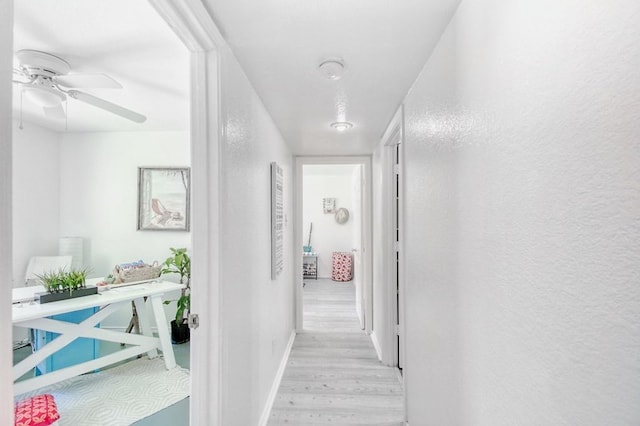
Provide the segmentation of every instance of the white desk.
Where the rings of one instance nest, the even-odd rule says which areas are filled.
[[[163,281],[152,282],[110,289],[99,294],[43,304],[25,302],[12,305],[12,321],[14,326],[54,332],[61,335],[14,366],[14,381],[35,367],[49,356],[67,345],[77,338],[82,337],[127,344],[132,346],[105,356],[22,381],[14,384],[14,395],[22,394],[82,374],[92,371],[146,352],[150,358],[158,357],[157,348],[162,351],[167,369],[173,369],[176,365],[167,322],[164,312],[162,298],[164,294],[181,289],[184,285]],[[96,328],[95,326],[123,306],[130,306],[131,300],[135,303],[141,331],[140,335]],[[46,318],[55,315],[94,307],[102,307],[95,314],[78,324]],[[151,323],[147,304],[151,305],[159,337],[154,337],[151,330]],[[25,298],[24,289],[15,289],[14,296],[15,301]],[[30,287],[31,292],[39,290]],[[148,303],[143,302],[146,296]]]

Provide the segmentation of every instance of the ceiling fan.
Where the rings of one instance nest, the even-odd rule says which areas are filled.
[[[146,120],[145,116],[136,112],[87,93],[75,90],[79,88],[106,88],[121,89],[122,85],[110,77],[104,74],[69,74],[71,67],[65,60],[51,54],[35,50],[21,50],[16,53],[19,68],[14,69],[14,78],[13,82],[22,86],[23,93],[31,100],[42,107],[46,116],[51,118],[64,119],[66,115],[62,104],[69,97],[107,111],[138,123],[142,123]]]

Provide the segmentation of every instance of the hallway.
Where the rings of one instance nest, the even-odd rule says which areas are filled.
[[[369,336],[360,330],[355,310],[355,291],[352,283],[339,283],[326,279],[306,280],[304,291],[304,302],[305,332],[297,334],[271,414],[269,425],[313,425],[320,424],[347,425],[394,426],[403,424],[404,417],[402,387],[395,369],[383,366],[379,362]]]

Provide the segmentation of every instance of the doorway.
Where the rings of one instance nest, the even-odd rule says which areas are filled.
[[[317,279],[337,282],[352,282],[354,294],[353,298],[360,329],[370,332],[372,321],[371,260],[371,236],[370,157],[297,157],[296,162],[296,226],[295,253],[299,253],[296,266],[299,273],[296,280],[296,327],[298,332],[303,332],[307,327],[304,312],[304,290],[307,284],[315,288]]]
[[[191,245],[193,252],[193,281],[208,284],[194,287],[192,310],[199,313],[201,321],[209,326],[205,333],[201,328],[192,332],[190,369],[197,372],[192,379],[191,420],[192,424],[219,424],[220,409],[218,404],[219,370],[217,366],[220,361],[218,339],[219,314],[218,259],[217,239],[218,233],[218,198],[216,174],[218,167],[218,107],[217,46],[223,45],[222,39],[204,7],[198,3],[178,4],[165,0],[150,0],[151,4],[177,34],[189,51],[187,64],[190,76],[190,129],[186,131],[191,150],[192,202],[191,223],[194,233],[192,241],[180,245]],[[3,222],[1,235],[11,237],[4,225],[10,226],[9,202],[1,211]],[[3,179],[2,191],[3,199],[11,199],[7,196],[11,180],[10,175],[7,180]],[[9,262],[5,261],[1,266],[6,276],[11,276]],[[7,245],[8,251],[3,259],[12,259],[11,245]],[[12,385],[3,381],[4,389],[11,395]],[[5,28],[12,28],[13,17],[7,17],[8,24]],[[10,323],[5,315],[2,322],[7,329]],[[12,49],[2,44],[3,52]],[[10,123],[6,123],[5,129],[11,129]],[[8,378],[12,376],[10,372],[2,376]],[[8,421],[3,414],[0,418]],[[1,412],[9,413],[8,409]]]
[[[303,166],[303,189],[302,193],[303,217],[303,227],[301,231],[305,236],[305,243],[303,247],[303,283],[304,297],[303,328],[308,331],[317,331],[321,329],[343,329],[349,323],[355,310],[357,316],[359,329],[364,329],[364,307],[361,252],[362,248],[362,164],[315,164]],[[328,310],[327,303],[332,298],[333,308]]]

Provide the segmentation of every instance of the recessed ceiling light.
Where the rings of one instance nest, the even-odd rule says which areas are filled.
[[[330,125],[331,127],[339,132],[343,132],[352,128],[353,124],[349,122],[335,122]]]
[[[345,67],[343,60],[338,58],[329,58],[324,60],[319,64],[318,68],[325,77],[330,80],[338,80],[342,77],[344,73]]]

